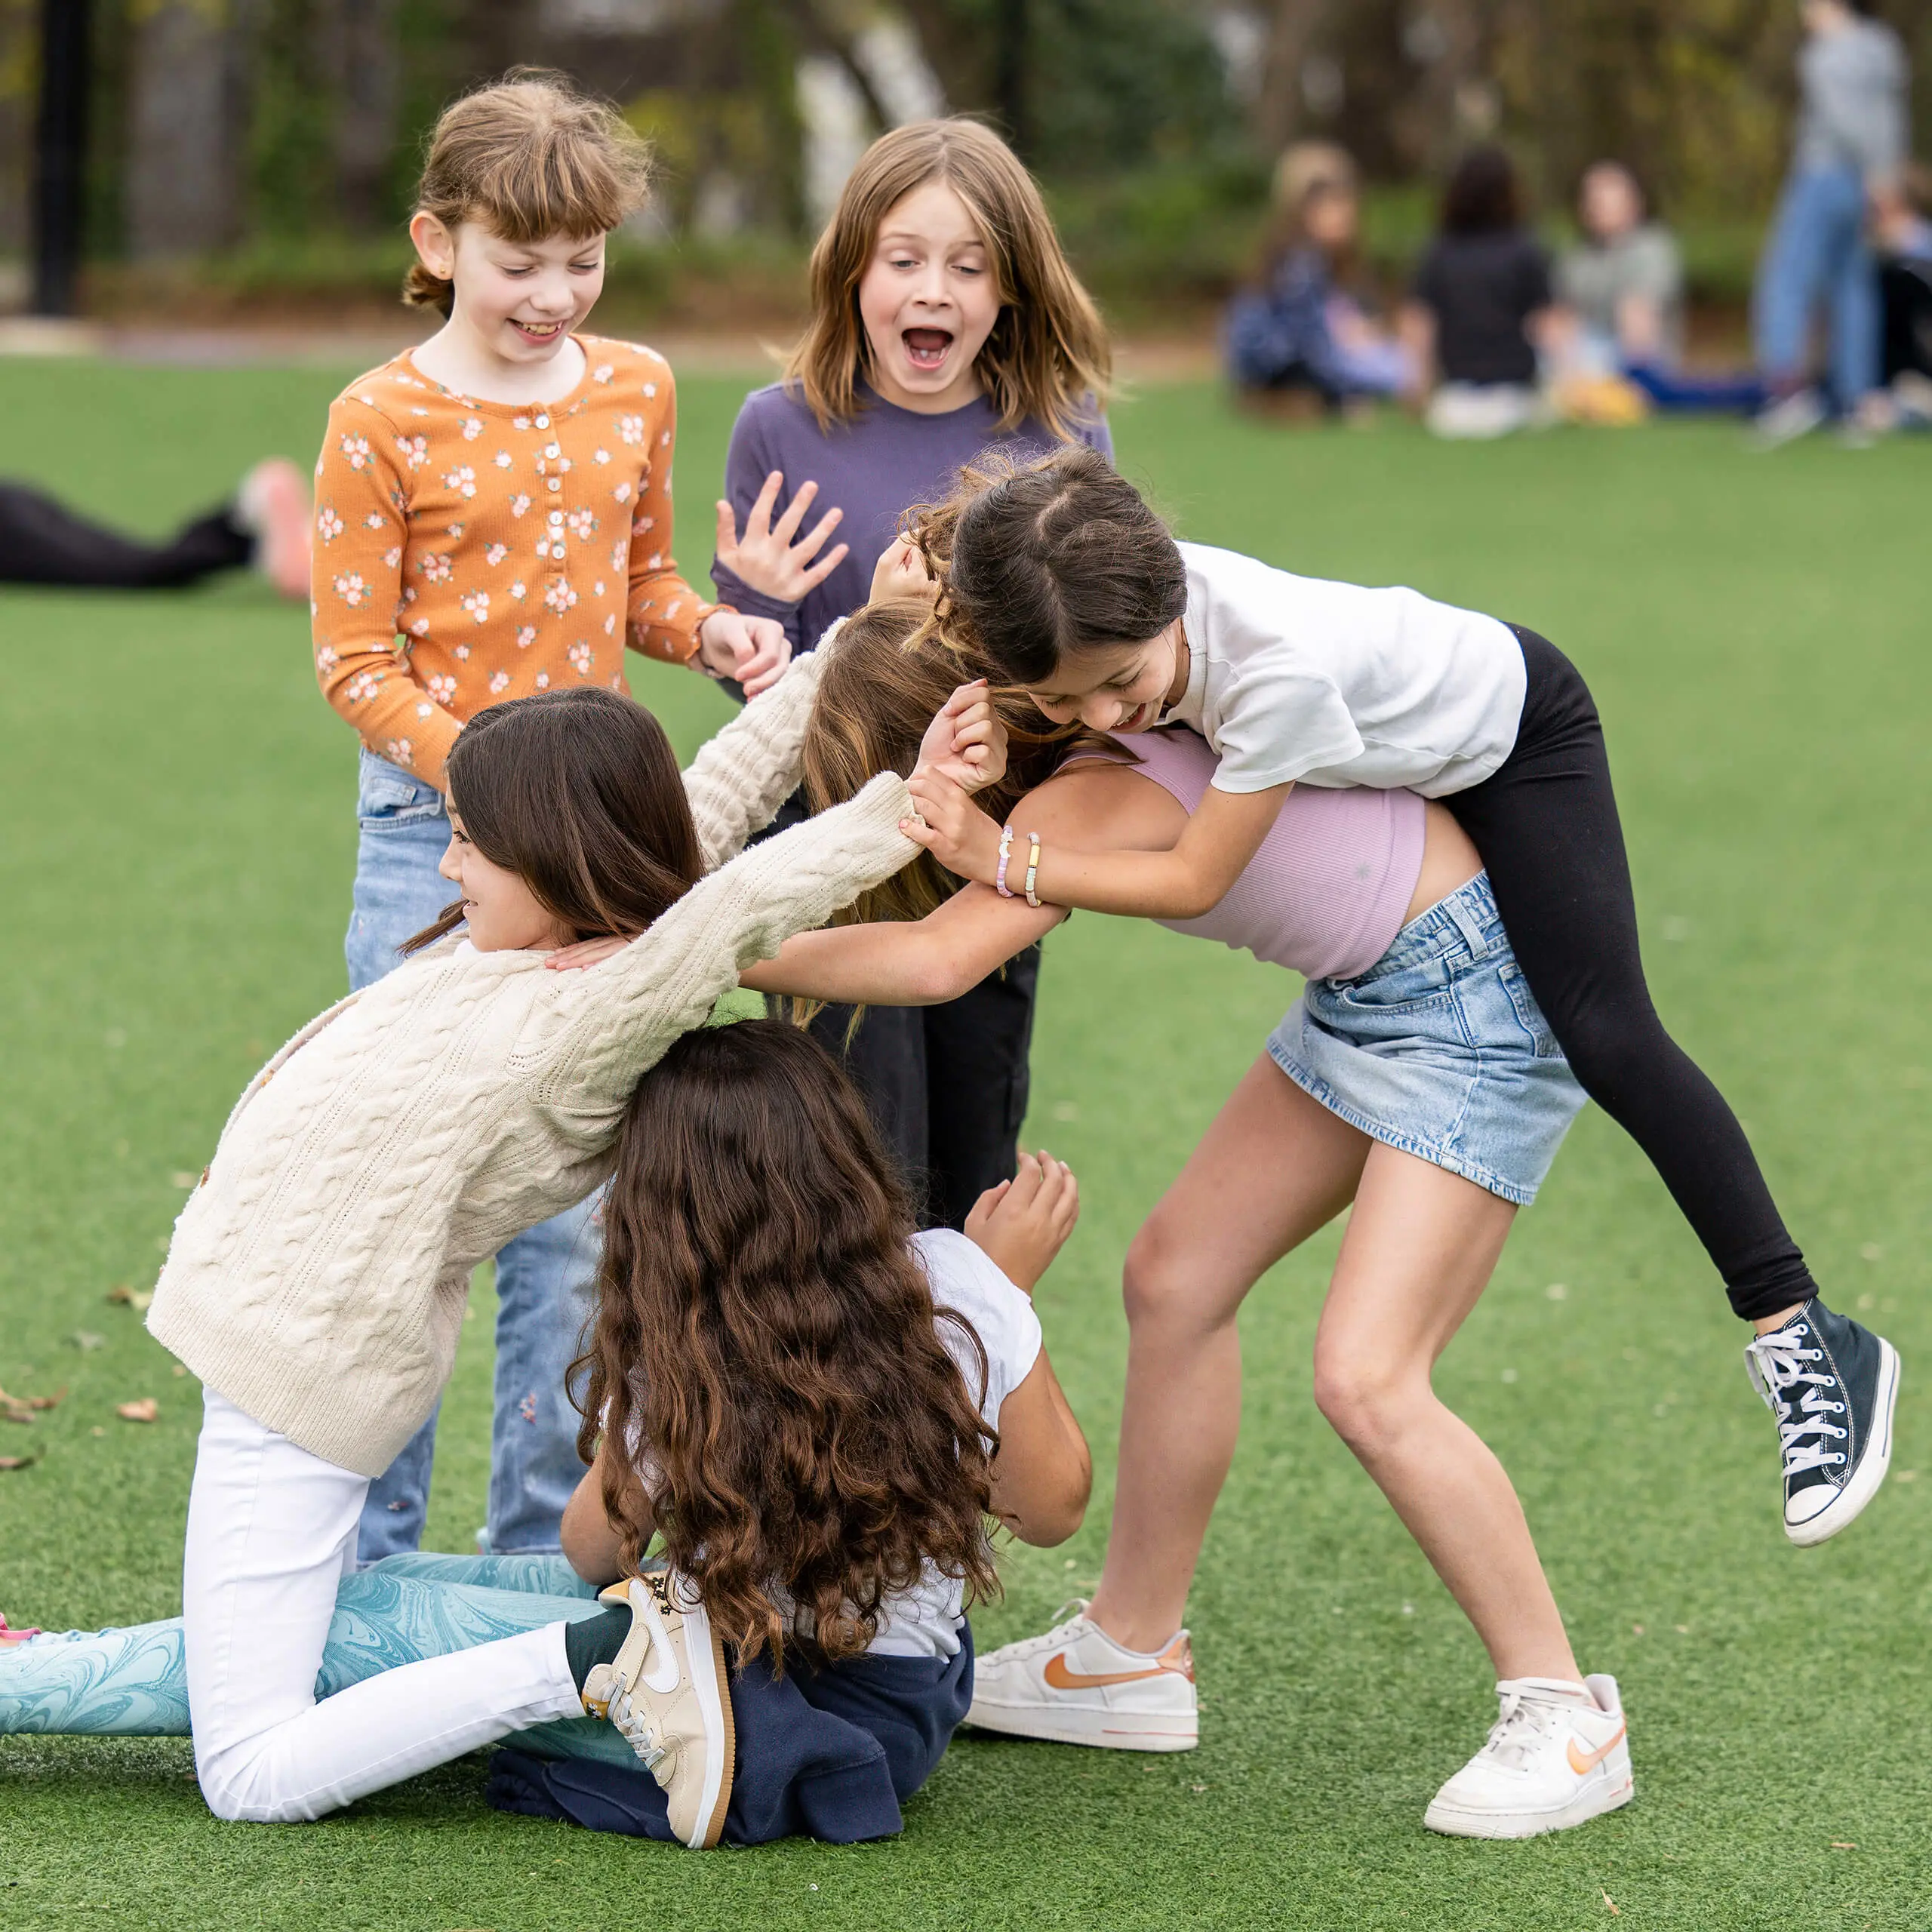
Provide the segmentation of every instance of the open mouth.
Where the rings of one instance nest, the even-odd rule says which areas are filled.
[[[566,325],[561,321],[549,323],[533,323],[512,318],[511,325],[525,340],[537,345],[547,345],[555,342],[564,331]]]
[[[935,372],[942,368],[954,340],[952,332],[934,328],[913,328],[902,331],[902,339],[909,363],[916,370]]]

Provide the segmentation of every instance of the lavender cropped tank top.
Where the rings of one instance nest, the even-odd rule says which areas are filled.
[[[1312,978],[1356,978],[1381,958],[1396,936],[1420,873],[1425,836],[1425,801],[1413,791],[1364,788],[1338,789],[1296,786],[1255,857],[1218,905],[1198,918],[1158,921],[1179,932],[1214,940]],[[1161,786],[1192,814],[1210,785],[1218,761],[1205,740],[1190,729],[1171,728],[1139,734],[1119,741],[1141,761],[1132,768]]]

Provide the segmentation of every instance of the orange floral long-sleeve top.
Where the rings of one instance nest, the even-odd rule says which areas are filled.
[[[442,787],[447,758],[465,721],[478,709],[510,697],[583,682],[626,691],[622,655],[626,643],[652,658],[684,663],[697,651],[698,625],[715,608],[680,577],[670,550],[675,388],[666,361],[647,347],[585,335],[586,374],[574,393],[552,405],[505,405],[462,397],[420,374],[408,352],[351,383],[332,405],[317,475],[311,603],[316,671],[323,693],[374,752]]]

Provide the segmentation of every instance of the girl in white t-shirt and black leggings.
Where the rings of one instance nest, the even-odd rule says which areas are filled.
[[[1871,1500],[1888,1466],[1900,1362],[1890,1344],[1827,1307],[1777,1212],[1743,1130],[1718,1091],[1672,1038],[1654,1011],[1642,970],[1632,893],[1600,720],[1583,677],[1553,645],[1537,634],[1399,589],[1371,589],[1297,577],[1225,550],[1178,543],[1129,483],[1089,452],[1066,451],[1026,466],[967,472],[951,502],[924,521],[917,541],[944,583],[935,622],[950,641],[972,648],[1052,720],[1122,734],[1177,721],[1199,730],[1220,758],[1211,788],[1171,851],[1140,853],[1034,850],[1023,825],[1008,841],[955,787],[922,780],[914,789],[928,826],[907,829],[959,875],[1007,890],[1022,878],[1044,902],[1155,918],[1195,917],[1217,905],[1260,847],[1291,786],[1409,787],[1447,806],[1481,857],[1524,977],[1580,1082],[1648,1155],[1722,1275],[1734,1312],[1755,1327],[1746,1369],[1780,1424],[1786,1534],[1803,1545],[1835,1535]]]

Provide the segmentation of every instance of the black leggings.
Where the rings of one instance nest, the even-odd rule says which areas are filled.
[[[161,544],[132,538],[86,521],[41,493],[17,485],[0,484],[0,583],[129,589],[178,587],[217,571],[247,566],[253,558],[255,540],[237,525],[226,508],[195,520]]]
[[[1035,945],[955,1001],[923,1008],[868,1008],[848,1042],[853,1008],[830,1005],[814,1017],[811,1030],[829,1050],[841,1056],[866,1100],[869,1112],[922,1202],[921,1226],[959,1228],[981,1193],[1016,1171],[1018,1133],[1028,1104],[1029,1048],[1041,954]]]
[[[1600,718],[1582,675],[1546,638],[1513,626],[1524,653],[1528,679],[1517,743],[1503,765],[1485,782],[1441,799],[1476,844],[1523,974],[1583,1089],[1633,1137],[1657,1169],[1721,1275],[1734,1312],[1749,1320],[1804,1301],[1817,1291],[1801,1255],[1783,1225],[1742,1128],[1714,1085],[1670,1037],[1654,1008],[1641,962],[1632,891]]]

